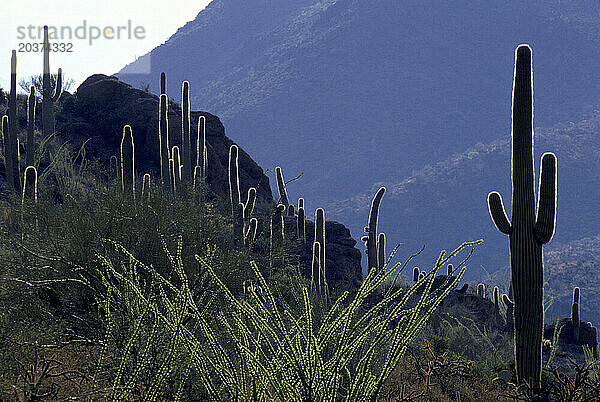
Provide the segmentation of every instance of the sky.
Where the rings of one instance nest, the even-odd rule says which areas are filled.
[[[56,28],[57,39],[49,39],[59,51],[50,53],[50,68],[53,73],[62,67],[65,78],[75,80],[71,92],[89,76],[95,73],[114,74],[124,66],[166,41],[177,29],[195,18],[200,11],[206,7],[210,0],[180,0],[174,2],[151,0],[62,0],[58,2],[54,0],[0,0],[0,87],[9,89],[11,50],[17,50],[17,80],[42,73],[42,51],[35,52],[35,43],[41,43],[42,39],[37,36],[39,27],[46,25]]]

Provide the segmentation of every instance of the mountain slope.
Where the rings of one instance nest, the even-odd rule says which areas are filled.
[[[423,1],[297,0],[282,2],[254,0],[241,3],[225,0],[212,1],[211,5],[148,56],[152,68],[150,74],[134,74],[143,60],[130,64],[118,76],[130,83],[150,82],[156,91],[160,72],[167,71],[169,95],[179,98],[181,80],[190,79],[194,105],[221,116],[233,139],[245,147],[267,169],[280,164],[290,178],[304,171],[306,176],[292,186],[295,193],[306,197],[309,209],[366,190],[378,181],[398,181],[414,170],[443,159],[478,142],[488,142],[506,135],[510,128],[510,96],[515,45],[527,41],[534,49],[536,124],[547,125],[582,117],[582,107],[593,102],[599,92],[599,81],[587,78],[600,58],[600,50],[595,41],[570,19],[558,18],[563,10],[549,7],[548,1],[527,2],[505,1],[489,3]]]

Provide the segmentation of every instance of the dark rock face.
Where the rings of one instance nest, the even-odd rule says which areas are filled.
[[[61,97],[61,111],[56,115],[57,129],[63,138],[78,147],[86,141],[86,155],[108,164],[111,156],[118,156],[123,127],[128,124],[132,127],[135,149],[136,174],[150,173],[154,180],[159,176],[158,129],[158,97],[106,75],[93,75],[83,82],[74,95],[66,93]],[[330,288],[356,289],[362,281],[361,260],[360,251],[353,247],[356,243],[345,226],[336,222],[326,222],[326,275]],[[199,116],[206,116],[208,159],[207,180],[212,191],[225,198],[229,197],[228,170],[228,155],[232,140],[225,136],[225,129],[218,117],[205,112],[191,112],[191,133],[196,135]],[[239,153],[239,171],[242,196],[244,200],[249,187],[257,187],[258,198],[268,203],[274,203],[268,178],[250,156],[240,148]],[[314,223],[306,221],[307,244],[302,250],[291,241],[306,276],[310,278],[311,271],[312,243],[314,236]],[[168,116],[169,122],[169,146],[181,146],[181,108],[177,105],[170,103]],[[296,236],[296,218],[286,217],[286,237],[293,240]],[[196,148],[192,145],[192,160],[196,161]]]
[[[325,226],[325,256],[326,260],[325,273],[329,289],[340,290],[357,289],[363,281],[361,263],[361,252],[354,247],[357,242],[351,237],[349,229],[340,223],[332,221],[326,221]],[[314,222],[306,220],[306,242],[303,246],[299,243],[296,244],[296,251],[302,272],[306,277],[310,278],[312,269],[312,248],[315,233]],[[296,217],[284,216],[286,238],[297,242]]]
[[[559,337],[559,345],[563,346],[566,345],[573,345],[580,346],[587,345],[595,353],[597,353],[597,333],[596,328],[589,323],[582,321],[580,323],[578,340],[575,336],[574,326],[572,323],[570,318],[561,318],[558,325],[563,327]],[[555,326],[554,324],[546,324],[544,330],[544,339],[552,339],[553,337]],[[579,350],[580,354],[583,351]]]
[[[63,138],[78,146],[89,139],[86,148],[87,155],[108,162],[112,155],[118,156],[123,127],[128,124],[132,127],[135,145],[136,172],[139,176],[149,171],[154,180],[159,174],[158,131],[158,97],[122,82],[116,78],[98,74],[90,77],[81,84],[74,96],[67,93],[61,97],[61,113],[56,114],[57,128]],[[194,144],[197,133],[198,117],[206,116],[208,160],[207,180],[214,192],[223,196],[228,196],[228,153],[233,141],[225,136],[225,129],[217,116],[203,112],[191,112],[191,131]],[[241,190],[245,193],[249,187],[257,187],[259,199],[271,201],[272,197],[268,177],[264,175],[263,170],[240,148],[239,157],[240,179]],[[181,110],[178,105],[170,104],[168,116],[169,122],[169,146],[181,146]],[[192,145],[192,161],[196,161],[196,147]]]

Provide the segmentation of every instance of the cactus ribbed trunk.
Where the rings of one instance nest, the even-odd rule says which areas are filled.
[[[378,215],[380,205],[382,198],[385,193],[386,189],[385,187],[381,187],[377,192],[372,202],[369,218],[369,223],[367,228],[364,229],[367,231],[367,239],[366,239],[368,270],[379,267],[378,262],[377,239],[378,235],[377,231]]]
[[[27,106],[28,104],[27,113],[27,134],[26,157],[26,166],[34,166],[35,143],[35,139],[34,135],[35,129],[35,112],[36,102],[35,87],[31,85],[30,92],[28,97]]]
[[[229,185],[230,200],[232,215],[235,215],[235,210],[237,206],[240,202],[240,188],[239,177],[238,154],[238,148],[236,144],[231,145],[229,155],[229,165],[228,169]]]
[[[169,151],[168,118],[168,97],[163,93],[160,97],[159,106],[159,143],[160,165],[161,182],[166,189],[172,189],[173,184],[171,181],[171,175],[169,163],[170,156]]]
[[[543,322],[544,317],[543,298],[543,274],[542,245],[550,240],[554,232],[554,226],[556,191],[556,158],[551,152],[543,155],[541,168],[538,210],[536,218],[534,191],[533,140],[533,92],[531,50],[528,45],[520,45],[516,51],[516,57],[513,96],[512,149],[512,219],[509,223],[499,194],[493,191],[488,197],[490,213],[498,229],[509,236],[511,271],[511,281],[514,298],[515,342],[515,354],[517,378],[519,382],[526,382],[535,388],[539,388],[541,383]]]
[[[121,184],[124,197],[131,200],[135,200],[135,174],[134,143],[131,126],[125,125],[123,130],[123,134],[120,148],[121,154]]]
[[[289,200],[287,195],[285,182],[282,173],[281,167],[277,167],[275,168],[276,174],[276,180],[280,197],[279,203],[283,204],[287,208],[289,205]]]
[[[189,87],[189,81],[184,81],[182,89],[182,141],[183,161],[182,176],[181,178],[183,182],[190,182],[193,172],[193,168],[191,160],[191,149],[190,126],[190,110]]]
[[[208,162],[207,158],[206,135],[206,116],[200,116],[198,120],[198,132],[196,144],[196,166],[199,166],[201,170],[201,179],[204,184],[207,174],[207,166]]]
[[[54,103],[57,102],[62,92],[62,71],[59,67],[54,94],[52,93],[52,89],[50,67],[49,57],[50,55],[50,45],[48,35],[48,26],[44,26],[43,31],[43,53],[42,102],[42,133],[45,139],[55,131]]]
[[[323,208],[317,208],[315,215],[315,232],[314,243],[320,243],[320,253],[319,257],[320,265],[320,274],[319,278],[321,278],[319,285],[320,287],[325,284],[326,280],[326,241],[325,220],[325,216]]]
[[[4,133],[6,142],[5,144],[6,172],[8,184],[18,195],[21,191],[21,181],[19,171],[18,144],[17,139],[18,133],[17,110],[17,59],[16,52],[13,49],[11,59],[11,79],[10,83],[11,87],[9,98],[8,123],[8,130]],[[8,138],[5,137],[8,132]]]

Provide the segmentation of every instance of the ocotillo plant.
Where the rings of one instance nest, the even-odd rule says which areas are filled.
[[[35,112],[36,102],[35,87],[31,85],[30,89],[30,93],[27,99],[27,134],[26,157],[26,166],[34,166],[35,144]]]
[[[321,208],[317,208],[315,215],[315,233],[314,242],[318,242],[320,245],[320,253],[319,257],[321,270],[323,274],[323,283],[327,282],[325,281],[326,264],[326,240],[325,217],[324,210]]]
[[[255,206],[256,200],[256,195],[257,193],[256,188],[252,187],[248,190],[247,198],[246,202],[244,206],[244,215],[246,219],[250,218],[253,212]]]
[[[123,134],[120,148],[121,154],[121,185],[124,197],[135,201],[135,170],[134,143],[131,126],[125,125],[123,130]]]
[[[143,199],[146,199],[149,204],[150,202],[150,193],[151,181],[151,177],[149,173],[145,173],[143,177],[141,194]]]
[[[282,267],[284,262],[283,258],[284,230],[284,221],[283,214],[285,210],[285,205],[279,204],[275,209],[271,217],[270,226],[270,268],[271,272],[275,269]]]
[[[48,26],[44,26],[43,31],[44,38],[43,41],[43,63],[42,116],[42,132],[45,139],[55,131],[54,105],[59,99],[62,93],[62,69],[59,68],[55,86],[55,90],[53,94],[52,92],[50,66],[49,58],[50,52],[50,45],[48,35]]]
[[[379,207],[383,196],[385,194],[386,188],[382,186],[377,192],[372,202],[369,218],[369,223],[365,230],[367,232],[367,236],[363,237],[363,240],[366,241],[366,250],[368,266],[368,270],[378,267],[377,258],[378,260],[377,245],[377,227]]]
[[[533,134],[533,92],[531,50],[528,45],[520,45],[516,51],[516,58],[513,95],[512,148],[512,180],[513,186],[512,209],[512,221],[508,220],[499,192],[491,192],[488,197],[489,210],[495,224],[499,231],[509,236],[511,264],[511,280],[514,294],[515,316],[515,353],[517,381],[525,382],[538,389],[541,383],[542,359],[542,342],[544,318],[542,245],[550,241],[554,233],[556,198],[556,157],[551,153],[543,154],[540,179],[538,208],[536,217],[534,193]]]
[[[485,298],[486,296],[485,290],[485,286],[483,283],[479,283],[477,287],[477,295],[480,297]]]
[[[230,148],[229,153],[228,175],[229,179],[229,186],[230,202],[232,210],[232,215],[236,214],[235,213],[235,206],[240,203],[240,190],[239,175],[238,156],[239,154],[237,145],[233,144]]]
[[[420,275],[420,271],[419,267],[414,267],[413,270],[413,282],[418,282]]]
[[[182,181],[189,182],[193,174],[191,158],[191,143],[190,128],[191,124],[190,117],[189,81],[184,81],[182,85],[182,148],[183,156]]]
[[[206,180],[208,160],[207,152],[206,137],[206,120],[205,116],[200,116],[198,120],[198,132],[196,142],[196,166],[199,166],[201,170],[201,178],[204,182]]]
[[[280,203],[286,206],[286,208],[289,206],[289,202],[286,190],[286,185],[283,176],[282,172],[281,167],[277,167],[275,168],[276,176],[276,180],[279,193],[279,203]]]
[[[579,341],[580,323],[580,290],[578,286],[573,289],[573,297],[571,314],[571,318],[573,329],[573,333],[575,341],[577,342]]]
[[[6,175],[9,186],[18,194],[21,192],[21,183],[19,171],[18,145],[17,140],[18,131],[17,110],[17,59],[16,52],[13,49],[11,59],[11,90],[9,96],[8,122],[7,129],[4,133],[5,137],[5,157]]]
[[[305,226],[305,214],[304,209],[305,208],[301,207],[298,209],[297,220],[297,236],[300,241],[304,244],[306,243]]]
[[[169,164],[170,155],[168,126],[168,99],[166,94],[161,94],[159,102],[159,147],[160,165],[161,181],[164,187],[168,189],[173,189],[173,184],[171,181],[171,170]]]
[[[378,264],[377,266],[379,270],[383,271],[384,268],[386,263],[385,244],[385,233],[380,233],[378,238],[377,245]]]

